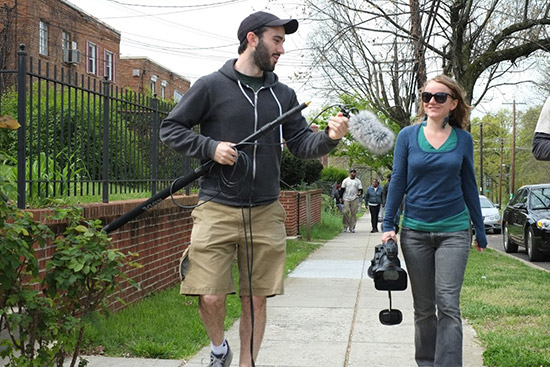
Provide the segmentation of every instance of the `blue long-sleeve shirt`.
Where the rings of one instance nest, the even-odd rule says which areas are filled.
[[[457,143],[452,149],[445,151],[424,151],[419,144],[419,131],[421,124],[403,128],[397,136],[394,151],[393,170],[389,188],[383,224],[383,231],[395,230],[395,217],[405,193],[404,216],[414,221],[425,223],[432,223],[459,216],[467,208],[476,232],[476,238],[480,247],[485,248],[487,243],[473,164],[473,143],[471,135],[466,131],[454,128],[457,136]]]
[[[376,190],[373,186],[369,186],[367,189],[364,199],[366,204],[375,204],[379,205],[383,203],[383,199],[382,196],[383,192],[383,188],[379,186],[378,186]]]

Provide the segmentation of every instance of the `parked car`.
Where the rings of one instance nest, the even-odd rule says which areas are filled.
[[[491,200],[481,194],[479,197],[480,201],[482,214],[484,222],[485,227],[485,231],[491,231],[495,234],[500,234],[502,229],[501,222],[501,216],[498,208]]]
[[[518,246],[526,247],[529,261],[536,261],[541,259],[544,254],[550,254],[550,184],[541,184],[537,185],[526,185],[518,189],[512,199],[508,204],[503,213],[503,242],[504,250],[509,253],[518,251]]]

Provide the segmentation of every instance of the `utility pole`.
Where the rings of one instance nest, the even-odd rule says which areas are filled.
[[[516,104],[514,99],[513,101],[513,119],[512,136],[512,140],[511,163],[511,169],[510,176],[511,174],[510,183],[510,197],[512,196],[515,191],[515,161],[516,139]]]
[[[480,122],[480,186],[481,192],[479,194],[484,195],[484,186],[483,167],[483,124],[484,123]]]
[[[504,139],[500,137],[500,162],[499,181],[499,198],[498,200],[499,204],[499,208],[502,208],[502,185],[503,165],[503,159],[504,143]]]
[[[516,103],[515,98],[512,103],[513,107],[513,114],[512,137],[512,147],[511,154],[510,177],[510,196],[511,198],[515,191],[515,162],[516,140],[516,104],[526,104],[524,103]],[[511,104],[509,103],[502,103],[505,104]]]

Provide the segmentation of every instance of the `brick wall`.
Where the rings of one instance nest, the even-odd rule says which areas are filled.
[[[152,292],[170,287],[180,279],[176,271],[181,253],[189,244],[192,223],[190,215],[191,210],[184,210],[174,205],[170,199],[164,201],[132,221],[110,234],[115,246],[125,252],[131,251],[140,254],[136,261],[143,267],[128,269],[126,274],[139,285],[138,289],[124,282],[119,296],[128,303],[134,302],[146,296]],[[131,200],[104,204],[83,205],[85,217],[101,219],[104,224],[109,223],[136,206],[144,200]],[[38,251],[38,256],[43,270],[45,261],[53,255],[54,249],[52,245]],[[194,196],[175,196],[176,202],[181,205],[195,205],[198,197]],[[49,210],[32,210],[35,219],[43,221]],[[57,232],[62,231],[61,223],[48,223],[53,230]],[[113,310],[123,307],[120,302],[114,302],[111,306]]]
[[[182,96],[190,87],[190,81],[155,62],[146,57],[121,57],[117,74],[118,78],[118,84],[127,87],[136,92],[144,94],[151,93],[151,78],[156,76],[155,89],[155,93],[160,99],[162,83],[164,82],[165,86],[165,94],[164,98],[167,100],[174,100],[175,91],[179,92]],[[134,70],[137,70],[138,75],[134,75]]]
[[[14,69],[16,64],[18,47],[19,43],[24,43],[29,57],[33,57],[35,61],[49,62],[51,66],[50,75],[53,75],[53,65],[61,66],[66,69],[84,76],[88,75],[102,79],[105,74],[104,54],[106,50],[114,54],[115,73],[120,52],[120,32],[76,7],[70,3],[62,0],[18,0],[16,8],[17,16],[16,24],[10,25],[17,28],[16,37],[10,40],[13,44],[7,49],[10,53],[8,66]],[[81,62],[77,64],[63,63],[62,40],[62,31],[67,32],[70,36],[70,41],[76,42],[77,48],[81,53]],[[96,74],[88,74],[86,68],[87,42],[91,42],[98,47],[97,64]],[[48,24],[48,53],[44,55],[39,53],[39,24],[41,20]],[[0,0],[0,5],[6,4],[11,7],[15,4],[14,0]],[[44,64],[42,72],[46,69]]]
[[[286,216],[285,224],[287,236],[295,236],[299,234],[299,228],[307,224],[307,206],[306,204],[307,196],[310,195],[311,216],[310,215],[311,224],[321,223],[322,190],[319,189],[299,192],[295,191],[282,191],[279,200],[285,209],[287,217]]]
[[[138,269],[132,268],[125,273],[139,285],[138,290],[126,282],[122,284],[122,290],[118,295],[128,304],[138,301],[153,292],[171,287],[180,280],[177,270],[181,253],[189,245],[192,226],[191,209],[182,209],[175,205],[171,199],[167,199],[135,219],[110,234],[115,246],[125,252],[129,251],[139,253],[139,257],[135,260],[143,266]],[[281,192],[280,200],[287,213],[287,218],[285,224],[288,236],[294,236],[298,234],[298,226],[306,224],[306,196],[311,195],[311,223],[321,223],[321,189],[304,192]],[[143,201],[142,199],[116,202],[84,205],[84,217],[89,218],[101,219],[104,224],[108,224]],[[36,220],[45,222],[58,234],[63,230],[63,224],[59,222],[46,222],[44,218],[51,212],[47,209],[31,210]],[[55,249],[51,245],[36,251],[42,270],[47,259],[51,258]],[[189,196],[175,196],[175,200],[179,205],[190,206],[197,203],[197,195]],[[114,311],[123,307],[122,303],[114,301],[111,307]]]

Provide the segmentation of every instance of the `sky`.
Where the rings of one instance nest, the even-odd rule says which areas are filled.
[[[294,18],[301,22],[297,33],[286,36],[285,53],[280,59],[275,70],[281,81],[295,89],[300,100],[304,101],[311,96],[311,92],[306,92],[307,86],[291,79],[295,72],[307,64],[300,56],[308,31],[308,21],[303,19],[301,8],[303,2],[288,0],[66,0],[120,32],[121,36],[120,56],[145,56],[193,82],[202,76],[218,70],[226,60],[237,57],[237,31],[241,21],[252,12],[261,10],[268,11],[282,18]]]
[[[320,110],[327,101],[318,97],[310,86],[293,78],[294,74],[306,70],[308,63],[302,52],[308,36],[312,30],[311,22],[304,16],[303,2],[299,0],[66,0],[117,30],[121,33],[120,56],[146,56],[161,65],[194,82],[201,76],[218,70],[227,59],[237,57],[237,30],[241,21],[250,13],[260,10],[268,11],[282,18],[294,18],[300,20],[300,27],[295,34],[287,35],[285,45],[285,54],[280,58],[275,70],[281,81],[294,89],[300,102],[312,101],[310,108]],[[533,95],[532,86],[503,88],[496,92],[489,93],[485,98],[486,102],[479,105],[472,113],[473,118],[503,108],[512,109],[510,102],[515,99],[518,103],[516,110],[520,111],[543,102],[541,95]]]

